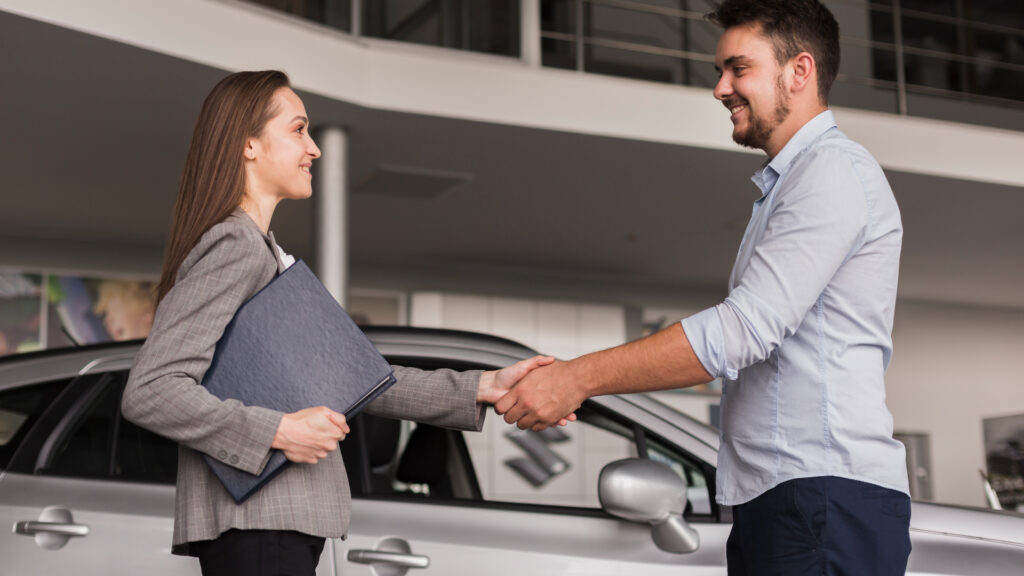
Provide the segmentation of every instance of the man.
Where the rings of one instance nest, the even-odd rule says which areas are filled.
[[[536,370],[495,406],[521,428],[543,429],[577,408],[588,396],[692,386],[722,377],[722,438],[717,479],[717,502],[732,506],[734,523],[727,550],[729,574],[904,574],[910,549],[908,484],[903,446],[892,438],[892,418],[886,406],[883,375],[892,354],[891,334],[902,233],[899,210],[881,168],[865,149],[848,139],[836,126],[826,101],[839,64],[838,27],[831,13],[817,0],[724,0],[708,18],[725,28],[716,52],[716,66],[721,75],[713,95],[730,111],[735,142],[765,151],[769,159],[752,178],[760,192],[736,259],[726,301],[641,340]]]

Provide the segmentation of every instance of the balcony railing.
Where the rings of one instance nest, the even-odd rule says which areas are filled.
[[[543,66],[709,88],[717,81],[713,57],[721,29],[705,20],[706,0],[249,0],[354,34],[522,58]],[[842,65],[830,100],[837,105],[991,125],[1024,130],[1024,2],[1000,0],[824,0],[841,23]],[[540,12],[538,29],[521,30],[523,9]],[[525,47],[524,41],[539,43],[539,57]],[[536,18],[526,21],[528,28],[535,26]]]

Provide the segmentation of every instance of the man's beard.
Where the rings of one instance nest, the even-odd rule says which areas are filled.
[[[782,75],[777,76],[776,88],[777,104],[770,119],[766,119],[759,115],[755,115],[751,109],[749,116],[749,127],[745,132],[739,133],[734,131],[733,138],[736,143],[748,148],[765,150],[773,132],[786,118],[790,114],[789,102],[785,92]]]

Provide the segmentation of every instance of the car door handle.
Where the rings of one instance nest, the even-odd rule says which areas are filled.
[[[397,567],[408,568],[427,568],[431,562],[428,556],[414,554],[363,549],[354,549],[348,551],[347,558],[350,562],[365,564],[378,564]]]
[[[69,523],[34,521],[18,521],[15,526],[15,533],[19,534],[32,536],[42,533],[73,537],[83,537],[89,535],[89,529],[88,525]]]
[[[67,544],[71,537],[83,537],[88,535],[90,531],[88,525],[75,523],[71,510],[57,506],[50,506],[44,509],[37,520],[19,521],[14,525],[14,533],[22,535],[33,536],[37,545],[46,550],[58,550]]]

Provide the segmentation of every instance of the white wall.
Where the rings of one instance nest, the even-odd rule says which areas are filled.
[[[985,468],[983,418],[1024,413],[1024,311],[1004,310],[900,302],[896,310],[893,361],[886,376],[889,408],[897,431],[924,432],[930,435],[933,496],[936,501],[968,505],[985,506],[978,470]]]
[[[470,330],[509,338],[529,347],[565,360],[590,352],[618,345],[626,340],[625,310],[621,306],[499,297],[430,292],[416,292],[411,296],[410,313],[410,325],[414,326]]]

